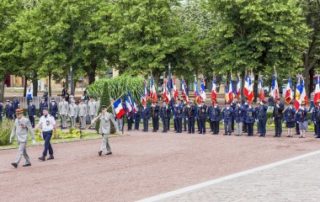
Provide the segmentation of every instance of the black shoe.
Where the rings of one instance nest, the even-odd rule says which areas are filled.
[[[30,164],[29,162],[28,164],[24,164],[23,167],[28,167],[32,165]]]
[[[40,161],[45,161],[45,157],[43,156],[38,158]]]
[[[15,168],[19,167],[18,166],[18,164],[16,163],[11,163],[11,165]]]
[[[107,152],[106,155],[112,155],[112,152]]]
[[[102,151],[99,151],[98,154],[100,157],[102,155]]]
[[[55,156],[51,155],[46,159],[49,160],[53,160],[55,158],[53,157]]]

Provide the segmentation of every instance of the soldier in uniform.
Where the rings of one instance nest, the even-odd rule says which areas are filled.
[[[61,119],[61,129],[66,129],[67,127],[67,121],[68,109],[69,105],[67,101],[63,98],[62,97],[62,101],[59,104],[59,111],[58,109]]]
[[[74,99],[71,99],[71,103],[69,104],[68,111],[68,115],[70,119],[71,126],[69,127],[74,128],[75,128],[76,124],[76,118],[78,117],[78,113],[79,109],[78,110],[78,105],[76,104]]]
[[[212,109],[212,112],[210,114],[210,120],[212,121],[213,127],[213,133],[214,135],[218,135],[219,133],[219,127],[222,116],[221,115],[221,110],[218,104],[219,103],[215,103]]]
[[[10,137],[10,143],[12,142],[12,138],[16,136],[18,143],[19,147],[18,152],[16,159],[11,165],[15,168],[17,168],[22,156],[24,157],[26,161],[23,167],[31,166],[30,158],[29,157],[26,150],[26,147],[28,139],[28,134],[29,132],[32,136],[32,141],[34,145],[35,141],[35,138],[33,129],[29,120],[23,116],[23,109],[17,109],[16,111],[16,115],[17,117],[14,123],[14,124]]]
[[[178,104],[174,107],[174,111],[176,123],[176,132],[178,133],[182,133],[182,126],[183,110],[183,106],[182,106],[183,104],[181,100],[180,99],[180,103],[176,103]]]
[[[207,111],[207,105],[205,103],[201,102],[199,107],[198,110],[198,114],[199,122],[200,130],[199,134],[203,134],[203,136],[206,132],[206,127]]]
[[[153,132],[157,132],[159,129],[159,121],[160,109],[159,105],[155,102],[153,102],[151,106],[151,115],[153,128]]]
[[[316,127],[316,138],[320,138],[320,100],[317,101],[317,105],[314,109],[312,115],[312,119]]]
[[[282,131],[282,121],[283,117],[284,105],[281,101],[280,103],[280,99],[277,99],[274,107],[273,116],[275,124],[275,136],[273,137],[281,137]]]
[[[187,104],[188,104],[190,103],[183,102],[183,130],[186,131],[187,131],[188,120],[187,119]]]
[[[86,127],[86,119],[88,108],[87,110],[87,105],[85,104],[83,98],[82,100],[81,98],[80,103],[78,107],[78,114],[80,121],[80,127],[81,129],[85,129]]]
[[[259,129],[258,133],[260,134],[260,137],[265,137],[266,133],[266,129],[267,115],[267,111],[268,107],[265,105],[263,101],[260,101],[259,104],[258,108],[256,110],[256,117],[258,120],[258,131]]]
[[[247,128],[248,136],[253,136],[253,128],[255,120],[255,109],[250,105],[252,104],[249,104],[246,110],[245,117],[245,121],[247,125]]]
[[[290,102],[290,105],[286,108],[284,112],[284,116],[286,124],[286,126],[288,129],[288,133],[287,137],[292,137],[292,130],[295,126],[296,121],[295,120],[295,115],[296,111],[292,105],[292,102]]]
[[[146,104],[145,106],[143,106],[141,113],[141,117],[143,120],[143,130],[144,132],[148,132],[148,128],[150,115],[150,106],[149,108]]]
[[[139,130],[139,128],[141,117],[141,109],[143,108],[139,107],[137,110],[137,111],[134,112],[134,120],[135,130]]]
[[[132,128],[134,121],[134,117],[135,113],[133,109],[129,112],[129,110],[126,115],[127,119],[128,131],[131,131],[132,129]]]
[[[232,109],[234,113],[237,106],[237,101],[238,103],[237,99],[234,99],[231,104],[230,106]],[[231,125],[231,131],[234,132],[235,118],[235,116],[232,116]]]
[[[225,131],[224,135],[231,135],[232,131],[231,126],[232,124],[233,110],[229,103],[226,103],[226,105],[222,112],[222,114],[224,122],[224,127]]]
[[[247,124],[245,120],[243,123],[243,133],[247,133]],[[248,106],[248,102],[245,100],[243,100],[243,106],[244,110],[247,110]]]
[[[18,108],[20,108],[20,103],[18,99],[16,97],[13,101],[12,105],[13,107],[13,112],[12,110],[13,116],[13,118],[16,118],[16,114],[15,113]]]
[[[50,103],[49,106],[50,115],[56,119],[57,119],[58,107],[58,106],[55,100],[52,98]]]
[[[41,98],[41,100],[39,106],[39,117],[41,117],[43,113],[43,109],[48,109],[48,104],[45,100],[45,98]]]
[[[98,155],[101,156],[105,151],[105,155],[111,155],[112,153],[111,148],[109,142],[109,137],[111,130],[111,121],[113,124],[117,131],[118,134],[119,132],[118,127],[113,115],[111,113],[107,112],[107,109],[105,105],[104,104],[101,108],[102,110],[100,114],[95,118],[91,120],[91,125],[92,125],[98,120],[100,120],[99,130],[99,134],[103,135],[102,136],[102,142],[99,152],[98,150]]]
[[[7,99],[5,108],[6,118],[12,120],[14,119],[14,115],[13,106],[11,102],[10,101],[9,99],[8,101]]]
[[[30,100],[28,106],[27,111],[30,122],[33,128],[35,127],[35,122],[36,110],[36,106],[34,105],[32,100]]]
[[[242,107],[239,101],[236,105],[235,109],[234,110],[234,119],[236,126],[236,136],[241,136],[242,134],[244,118],[245,118],[245,111],[243,107],[243,105]]]
[[[195,132],[195,122],[196,108],[192,101],[190,101],[186,107],[186,115],[188,122],[188,133],[190,134],[194,134]]]
[[[171,114],[171,110],[170,108],[165,101],[163,101],[162,106],[160,110],[160,116],[162,120],[163,126],[163,130],[162,132],[166,133],[169,129],[170,120]]]
[[[300,134],[299,138],[303,138],[305,137],[305,133],[307,129],[308,121],[307,116],[307,112],[308,112],[305,106],[305,102],[303,100],[301,104],[301,105],[296,114],[297,118],[299,124]]]
[[[88,114],[90,118],[90,123],[93,120],[96,115],[97,117],[98,107],[97,103],[93,97],[90,97],[90,100],[88,102]],[[91,124],[91,128],[95,129],[95,124],[93,124],[92,126]]]

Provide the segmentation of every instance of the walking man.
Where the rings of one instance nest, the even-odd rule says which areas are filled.
[[[95,123],[98,120],[100,120],[99,133],[100,134],[102,135],[102,143],[99,151],[98,154],[100,157],[104,152],[106,156],[107,155],[111,155],[112,153],[111,148],[109,142],[109,137],[111,130],[111,121],[114,125],[114,128],[116,128],[118,134],[119,132],[118,127],[113,115],[111,113],[107,112],[107,109],[105,105],[104,106],[103,104],[101,113],[95,118],[91,121],[91,125]]]
[[[15,168],[17,168],[22,156],[25,158],[25,164],[22,166],[25,167],[31,166],[31,164],[30,159],[27,153],[26,148],[28,137],[28,133],[30,133],[32,137],[32,141],[34,145],[35,143],[35,138],[33,129],[29,120],[23,116],[23,109],[17,109],[16,112],[16,117],[17,117],[14,123],[14,126],[11,133],[10,138],[10,143],[12,142],[12,138],[16,136],[19,147],[18,152],[16,159],[11,165]]]
[[[44,145],[44,149],[41,157],[39,157],[39,160],[43,161],[47,160],[51,160],[54,159],[53,153],[53,149],[50,142],[51,140],[52,135],[56,128],[56,123],[54,117],[48,114],[48,109],[46,108],[43,109],[43,114],[40,118],[39,123],[36,128],[40,128],[42,132],[42,136],[45,142]],[[49,151],[49,157],[46,159],[47,154]]]

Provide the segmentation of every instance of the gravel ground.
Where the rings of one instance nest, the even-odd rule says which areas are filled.
[[[0,201],[115,201],[133,201],[198,183],[252,168],[312,151],[320,149],[320,142],[312,137],[311,132],[306,139],[292,138],[273,138],[271,133],[265,138],[241,136],[243,137],[229,136],[197,135],[181,134],[145,133],[134,131],[126,133],[129,135],[110,139],[113,155],[100,157],[96,154],[100,145],[100,140],[92,140],[70,143],[53,144],[56,159],[52,161],[40,162],[36,159],[42,152],[42,146],[29,147],[28,151],[32,161],[32,167],[26,168],[20,167],[16,169],[12,168],[10,164],[14,159],[17,152],[17,149],[0,151]]]

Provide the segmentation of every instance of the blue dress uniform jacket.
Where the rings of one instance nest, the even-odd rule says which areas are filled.
[[[42,116],[43,112],[44,109],[47,108],[48,108],[48,106],[47,102],[40,102],[39,108],[39,112],[40,118]]]
[[[274,107],[273,114],[275,126],[275,137],[280,137],[282,133],[282,120],[283,118],[284,104],[282,103],[278,104],[275,104]]]
[[[234,111],[234,119],[236,123],[244,122],[245,116],[245,111],[244,107],[240,106],[236,106],[235,110]]]
[[[182,131],[182,126],[183,110],[183,106],[181,105],[176,105],[174,108],[174,114],[176,121],[176,132],[181,133]]]
[[[212,131],[214,135],[218,135],[219,133],[219,125],[221,118],[222,120],[221,110],[219,106],[213,106],[215,107],[211,107],[209,112],[209,116],[210,122],[212,125]]]
[[[255,109],[251,107],[249,107],[246,109],[245,118],[245,123],[247,124],[247,128],[248,136],[253,136],[253,127],[255,120],[256,115],[255,113]]]
[[[286,122],[287,128],[294,128],[295,126],[295,121],[296,123],[295,116],[296,110],[292,107],[288,107],[284,112],[284,118]]]
[[[199,128],[200,130],[199,133],[201,134],[205,134],[206,132],[206,127],[205,125],[207,117],[207,105],[204,104],[198,107]]]
[[[52,101],[49,105],[50,115],[52,116],[56,119],[57,119],[58,107],[58,105],[55,101],[53,105]]]
[[[186,106],[185,113],[186,116],[188,120],[188,133],[195,133],[195,122],[196,110],[196,106],[192,105],[190,106]]]
[[[160,109],[160,116],[162,120],[163,126],[163,132],[167,132],[169,129],[171,114],[171,110],[170,106],[165,105],[167,106],[162,106]]]
[[[265,137],[266,133],[266,129],[267,115],[267,111],[268,107],[265,105],[261,105],[256,108],[256,119],[258,119],[258,134],[259,132],[260,136]]]
[[[229,108],[225,108],[222,113],[224,122],[226,123],[230,121],[231,122],[233,118],[234,113],[232,108],[230,106]]]
[[[153,132],[157,132],[159,128],[159,123],[160,107],[157,105],[153,106],[151,106],[151,113],[153,128]]]
[[[12,119],[10,120],[14,119],[14,109],[12,104],[10,103],[11,104],[6,104],[5,108],[6,118],[8,119]]]
[[[303,109],[301,108],[297,111],[296,116],[298,122],[303,122],[307,121],[308,118],[307,115],[308,112],[307,109]]]
[[[134,114],[134,120],[135,130],[139,130],[139,127],[141,118],[141,114],[142,108],[140,107]]]

